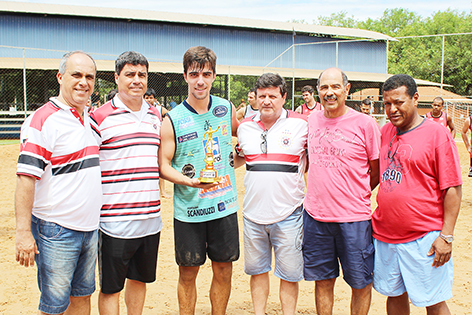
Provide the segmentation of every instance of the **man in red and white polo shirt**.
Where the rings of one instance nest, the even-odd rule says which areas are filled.
[[[38,283],[41,293],[39,307],[39,314],[62,314],[68,309],[69,314],[90,314],[90,296],[95,290],[95,268],[97,253],[99,215],[102,194],[101,192],[98,147],[91,130],[89,116],[85,106],[93,90],[95,80],[96,66],[91,56],[79,51],[74,51],[63,56],[57,77],[60,87],[59,97],[53,98],[27,118],[21,129],[21,149],[17,167],[17,187],[15,195],[16,225],[16,261],[27,267],[37,263]]]
[[[158,152],[160,144],[161,108],[150,105],[142,98],[147,90],[148,70],[148,61],[142,54],[132,51],[128,51],[121,54],[115,62],[115,81],[118,87],[118,95],[91,114],[92,124],[100,149],[100,163],[102,175],[103,204],[100,216],[99,269],[101,290],[99,296],[99,310],[101,314],[117,314],[119,309],[119,296],[126,283],[126,303],[128,314],[141,314],[146,296],[146,284],[155,281],[156,275],[157,254],[162,223],[160,212]]]
[[[307,165],[306,153],[308,125],[306,116],[294,112],[283,108],[287,93],[286,82],[279,74],[267,73],[259,77],[256,83],[256,98],[258,103],[259,113],[243,120],[238,129],[238,145],[236,152],[235,167],[246,162],[246,172],[244,182],[246,191],[243,205],[244,227],[245,272],[251,276],[251,294],[255,314],[264,314],[269,293],[269,272],[271,268],[272,248],[275,255],[275,266],[274,273],[280,280],[280,293],[281,309],[284,314],[295,314],[298,295],[298,282],[303,279],[302,237],[303,233],[303,206],[305,183],[303,176]]]

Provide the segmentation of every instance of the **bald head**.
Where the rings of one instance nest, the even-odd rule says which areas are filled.
[[[340,116],[346,113],[346,108],[345,101],[350,89],[350,85],[346,76],[339,68],[328,68],[320,74],[317,84],[318,93],[322,104],[325,110],[325,117],[332,118]]]
[[[345,86],[346,87],[349,82],[348,81],[348,77],[341,69],[334,67],[326,69],[322,72],[321,73],[318,79],[317,84],[317,89],[319,89],[322,76],[326,73],[332,74],[334,73],[338,73],[341,75],[343,86]]]

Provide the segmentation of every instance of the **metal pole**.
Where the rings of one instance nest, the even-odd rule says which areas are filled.
[[[228,68],[228,99],[230,102],[231,90],[231,76],[230,65]]]
[[[295,95],[294,97],[295,91],[295,32],[293,29],[292,44],[292,72],[293,70],[292,77],[292,110],[294,110],[294,103]]]
[[[338,64],[338,59],[339,55],[338,57],[339,49],[339,44],[340,43],[336,42],[336,65],[337,69],[339,67]]]
[[[389,41],[387,38],[386,45],[386,73],[388,76],[388,72],[389,58]]]
[[[444,69],[444,59],[445,41],[445,36],[442,36],[442,55],[441,72],[441,83],[440,92],[440,96],[442,96],[443,92],[443,87]]]
[[[26,74],[25,56],[25,48],[23,48],[23,79],[24,97],[24,113],[25,119],[27,116],[27,91]]]

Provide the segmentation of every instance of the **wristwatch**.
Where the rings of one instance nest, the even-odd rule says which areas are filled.
[[[446,243],[450,244],[452,243],[454,239],[453,235],[445,235],[441,233],[440,233],[439,237],[445,241]]]

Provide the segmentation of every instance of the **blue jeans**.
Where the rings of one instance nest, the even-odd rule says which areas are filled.
[[[68,229],[52,222],[42,220],[32,215],[31,229],[39,251],[35,258],[38,271],[38,285],[41,293],[39,310],[49,314],[57,314],[65,312],[70,303],[70,296],[76,297],[87,296],[91,295],[95,290],[95,267],[98,250],[98,235],[97,230],[86,232],[76,231]]]

